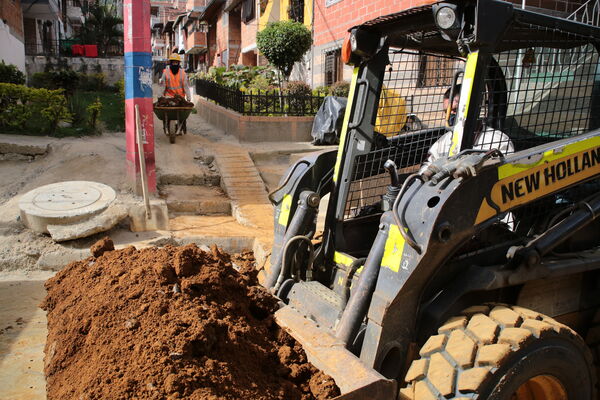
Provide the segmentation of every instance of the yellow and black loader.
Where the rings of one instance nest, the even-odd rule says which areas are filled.
[[[600,27],[516,8],[511,3],[494,0],[433,3],[375,19],[353,28],[342,50],[344,61],[354,68],[339,150],[310,154],[293,165],[270,197],[275,207],[275,242],[265,283],[285,304],[276,314],[278,322],[303,344],[310,359],[338,382],[344,399],[596,399],[596,354],[600,340],[600,160]],[[389,107],[405,103],[397,116]],[[460,100],[455,111],[450,104],[456,95]]]

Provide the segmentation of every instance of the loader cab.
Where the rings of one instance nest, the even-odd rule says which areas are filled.
[[[599,88],[597,39],[591,33],[595,28],[575,23],[567,30],[549,28],[547,16],[515,9],[508,3],[493,1],[479,8],[476,2],[442,2],[379,18],[351,29],[343,52],[354,68],[347,119],[336,161],[332,193],[327,212],[327,227],[325,233],[325,262],[331,260],[343,269],[338,260],[349,262],[367,255],[375,237],[380,217],[385,210],[381,203],[392,180],[383,165],[388,160],[395,161],[401,185],[406,177],[415,172],[427,161],[429,149],[444,135],[452,135],[450,155],[478,146],[485,149],[502,148],[507,152],[518,151],[579,134],[597,128],[598,100],[591,93]],[[449,126],[443,103],[443,92],[456,86],[461,86],[459,111],[454,125]],[[417,129],[411,127],[409,116],[419,121]],[[518,231],[517,221],[509,221],[510,229]],[[520,229],[530,229],[527,222]],[[531,219],[531,208],[526,218]],[[499,134],[484,134],[493,131]]]

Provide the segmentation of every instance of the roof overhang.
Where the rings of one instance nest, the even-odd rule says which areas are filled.
[[[242,0],[226,0],[225,4],[224,11],[228,12],[232,10],[240,4],[241,4]]]
[[[175,28],[180,24],[184,17],[186,17],[187,14],[182,14],[176,17],[173,27]]]
[[[187,50],[185,54],[192,54],[190,55],[197,54],[201,54],[207,52],[207,46],[203,45],[194,45],[194,46]]]
[[[174,21],[170,20],[172,21],[168,21],[165,25],[163,32],[167,33],[168,32],[172,32],[173,30]]]
[[[199,20],[202,21],[210,19],[216,16],[220,8],[224,3],[225,5],[226,0],[210,0],[206,7],[206,8],[201,14],[199,17]]]
[[[21,0],[21,8],[23,13],[23,17],[28,18],[46,20],[61,20],[61,12],[58,0]]]

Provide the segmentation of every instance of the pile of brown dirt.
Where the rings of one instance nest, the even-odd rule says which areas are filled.
[[[174,97],[159,97],[157,101],[154,103],[154,107],[193,107],[194,105],[193,103],[189,102],[184,98],[180,96],[176,96]]]
[[[232,257],[213,247],[209,253],[194,246],[112,250],[112,243],[106,239],[93,247],[96,256],[70,264],[46,283],[48,294],[41,307],[48,311],[48,336],[45,352],[48,399],[325,399],[340,394],[333,380],[309,364],[299,344],[275,324],[273,314],[277,307],[276,299],[257,283],[251,252]]]

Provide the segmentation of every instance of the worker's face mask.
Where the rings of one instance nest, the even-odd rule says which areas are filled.
[[[180,66],[179,64],[171,64],[170,67],[170,69],[173,74],[177,74],[179,70]]]

